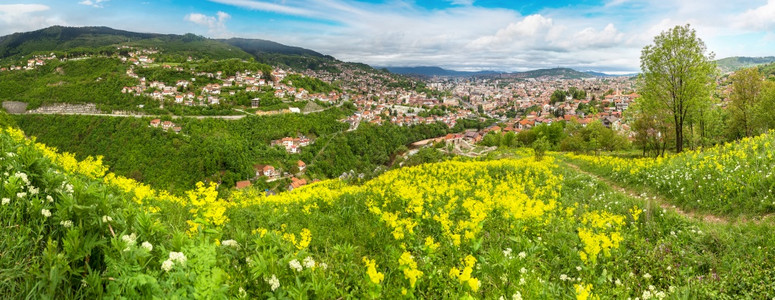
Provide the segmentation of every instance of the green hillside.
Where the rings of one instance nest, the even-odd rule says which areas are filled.
[[[114,58],[91,58],[91,59],[62,62],[55,60],[50,60],[45,66],[40,66],[33,70],[0,72],[0,100],[20,101],[29,103],[28,109],[33,109],[45,104],[62,103],[95,103],[108,107],[128,109],[135,108],[139,104],[153,105],[158,106],[158,101],[153,101],[146,97],[136,97],[121,93],[121,89],[125,86],[132,86],[137,84],[137,80],[126,76],[127,65]]]
[[[770,56],[766,57],[730,57],[717,60],[716,63],[723,73],[733,72],[734,71],[745,68],[757,66],[770,63],[775,62],[775,56]]]
[[[531,157],[489,161],[453,161],[394,170],[357,186],[338,180],[324,181],[270,197],[258,190],[239,191],[224,199],[213,186],[199,185],[182,198],[168,195],[106,172],[97,158],[79,162],[39,144],[34,145],[17,130],[8,129],[0,131],[0,165],[6,172],[0,192],[0,219],[5,230],[0,231],[0,293],[13,298],[283,298],[306,299],[354,298],[549,298],[553,299],[632,298],[651,299],[720,298],[770,298],[775,296],[773,253],[772,221],[730,223],[706,220],[667,207],[660,209],[658,203],[618,192],[607,183],[577,171],[549,157],[540,162]]]
[[[106,27],[72,27],[55,26],[31,32],[17,33],[0,38],[0,60],[7,58],[18,58],[32,54],[47,54],[51,52],[70,52],[77,51],[82,52],[101,53],[118,52],[115,46],[122,45],[155,48],[170,54],[178,55],[184,58],[188,56],[214,59],[237,58],[247,59],[251,56],[237,47],[232,46],[213,40],[191,34],[181,35],[171,35],[147,33],[139,33],[113,29]]]
[[[352,170],[358,173],[373,174],[378,166],[388,165],[396,153],[412,142],[443,135],[453,131],[443,124],[420,125],[405,127],[390,125],[375,126],[363,123],[356,131],[344,132],[350,125],[337,121],[352,113],[349,108],[333,108],[323,112],[306,115],[292,114],[258,117],[248,117],[238,120],[180,118],[171,120],[183,130],[178,134],[149,126],[150,118],[122,118],[89,116],[15,115],[15,120],[23,130],[40,141],[67,152],[76,153],[78,158],[102,155],[111,172],[138,180],[159,189],[180,193],[198,181],[210,180],[223,183],[224,190],[233,187],[236,181],[254,178],[254,164],[268,164],[285,171],[292,171],[298,160],[308,163],[307,178],[334,178]],[[314,143],[302,149],[300,154],[290,154],[282,147],[269,145],[272,140],[303,135],[313,139]],[[283,191],[287,186],[279,183],[266,185],[260,179],[254,184]]]
[[[255,177],[253,165],[259,163],[273,164],[277,167],[287,170],[300,159],[309,159],[312,155],[287,154],[285,150],[270,146],[271,140],[301,134],[312,137],[325,136],[346,129],[347,125],[337,121],[347,115],[348,111],[333,109],[325,112],[307,115],[289,114],[264,117],[249,117],[234,121],[214,119],[176,119],[172,121],[184,130],[179,134],[148,126],[152,118],[119,118],[86,116],[18,115],[15,120],[28,134],[47,144],[72,153],[77,153],[79,158],[101,155],[114,173],[135,179],[158,188],[175,192],[181,192],[191,187],[198,181],[210,180],[223,181],[226,187],[232,187],[236,181]]]

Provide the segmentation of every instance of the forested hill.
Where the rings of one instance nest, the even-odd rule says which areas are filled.
[[[0,62],[5,61],[11,63],[34,54],[47,54],[51,52],[78,56],[82,54],[111,54],[117,52],[117,46],[124,46],[159,49],[168,55],[177,56],[181,61],[191,56],[195,59],[212,59],[216,60],[232,58],[247,59],[252,58],[259,62],[298,71],[311,70],[328,70],[335,73],[340,71],[330,65],[344,63],[331,56],[308,49],[286,45],[267,40],[238,38],[224,39],[211,39],[189,33],[184,35],[151,33],[139,33],[103,27],[75,27],[54,26],[47,28],[29,32],[16,33],[0,37]],[[372,68],[360,63],[345,63],[355,68],[376,71]]]
[[[763,65],[770,63],[775,62],[775,56],[761,57],[729,57],[717,60],[716,62],[719,68],[723,73],[733,72],[740,69]]]
[[[144,47],[151,47],[162,50],[170,54],[177,54],[183,56],[194,56],[200,58],[220,59],[233,58],[249,59],[251,55],[234,46],[191,34],[181,35],[131,32],[104,27],[72,27],[54,26],[48,28],[0,37],[0,59],[11,58],[18,58],[37,53],[58,52],[109,53],[115,50],[115,46],[122,45]]]

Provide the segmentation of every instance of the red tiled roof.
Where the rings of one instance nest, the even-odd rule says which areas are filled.
[[[245,180],[243,181],[238,181],[236,184],[236,189],[240,189],[248,187],[252,184],[251,183],[249,180]]]

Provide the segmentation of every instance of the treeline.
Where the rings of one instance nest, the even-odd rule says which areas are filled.
[[[594,121],[585,126],[575,121],[567,122],[562,121],[549,124],[540,124],[530,129],[516,133],[512,132],[502,133],[491,132],[484,136],[480,144],[486,146],[517,147],[527,147],[548,146],[548,150],[570,151],[578,153],[597,153],[601,151],[613,151],[630,149],[631,145],[627,137],[605,126],[599,121]]]
[[[567,100],[567,97],[571,97],[573,99],[585,99],[587,95],[583,89],[579,89],[575,87],[570,87],[567,91],[559,89],[555,90],[550,97],[550,102],[553,104],[559,102],[563,102]]]
[[[695,102],[691,110],[687,111],[685,122],[681,127],[682,138],[681,145],[690,149],[707,147],[761,134],[775,128],[775,79],[768,77],[757,68],[740,69],[729,77],[730,91],[726,100],[722,99],[723,95],[717,94],[705,101]],[[625,117],[631,125],[635,137],[634,142],[635,146],[642,150],[643,154],[655,156],[662,155],[669,149],[674,149],[678,143],[676,137],[676,125],[672,118],[672,114],[665,113],[663,109],[652,102],[644,101],[634,103],[628,110]]]
[[[298,88],[302,88],[311,93],[328,93],[332,91],[337,90],[337,88],[328,83],[316,78],[312,77],[305,77],[298,74],[292,74],[285,77],[282,81],[282,83]]]
[[[318,173],[328,178],[336,177],[351,170],[357,173],[363,173],[367,175],[373,175],[377,166],[386,165],[400,152],[405,150],[407,145],[413,142],[429,138],[442,136],[452,131],[443,123],[425,124],[403,127],[387,123],[383,125],[361,124],[357,130],[338,135],[329,140],[327,145],[316,143],[314,148],[326,147],[314,161],[314,165],[310,166],[310,171]],[[312,154],[308,153],[307,157]]]
[[[272,67],[268,65],[254,61],[252,58],[248,60],[236,59],[227,59],[214,61],[210,61],[191,63],[185,63],[180,66],[187,68],[194,68],[200,72],[207,72],[214,73],[218,71],[223,71],[224,77],[233,76],[238,72],[251,71],[259,71],[263,74],[265,79],[271,80]]]

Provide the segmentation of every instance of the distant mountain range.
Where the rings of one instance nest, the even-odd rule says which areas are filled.
[[[450,70],[432,66],[421,66],[417,67],[383,67],[393,73],[405,75],[423,76],[428,77],[436,76],[459,77],[503,77],[526,78],[535,78],[547,76],[552,77],[560,77],[566,79],[574,79],[598,77],[634,76],[636,74],[615,75],[598,72],[590,71],[583,72],[568,68],[560,68],[540,69],[521,72],[509,72],[487,71],[470,72]]]
[[[739,57],[730,57],[717,60],[716,63],[723,73],[732,72],[744,68],[752,67],[766,64],[775,62],[775,56],[759,57]]]

